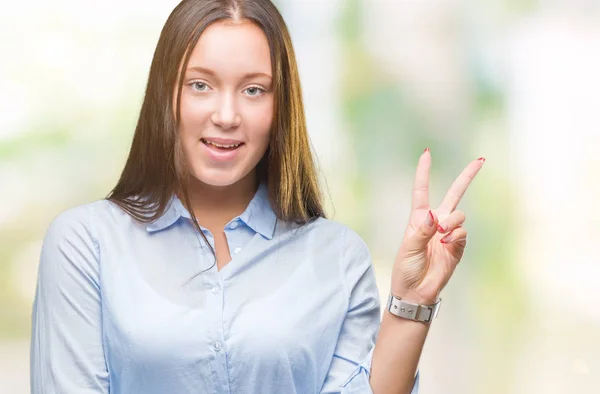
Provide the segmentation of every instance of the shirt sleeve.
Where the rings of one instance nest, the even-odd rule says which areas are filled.
[[[50,393],[107,394],[109,390],[109,378],[104,355],[101,328],[101,295],[99,283],[99,253],[97,245],[90,231],[90,224],[87,205],[64,211],[52,222],[44,238],[39,265],[36,291],[33,305],[30,368],[30,382],[32,394]]]
[[[372,260],[367,246],[360,236],[351,230],[347,229],[341,258],[349,301],[349,307],[341,329],[331,365],[322,390],[320,394],[373,394],[369,381],[373,351],[380,324],[380,300]],[[418,394],[419,374],[417,374],[411,394]]]

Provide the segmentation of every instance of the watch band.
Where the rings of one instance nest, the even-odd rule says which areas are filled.
[[[441,303],[441,297],[435,304],[429,305],[424,305],[412,303],[395,296],[390,293],[387,304],[387,310],[391,313],[395,315],[406,319],[428,323],[436,317],[437,317]]]

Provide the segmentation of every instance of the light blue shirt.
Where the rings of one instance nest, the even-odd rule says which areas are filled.
[[[189,213],[175,196],[163,216],[151,224],[139,224],[111,201],[102,200],[65,211],[52,222],[43,242],[32,320],[31,359],[31,393],[89,394],[93,393],[132,394],[238,393],[242,394],[293,393],[372,393],[368,382],[372,352],[380,322],[380,302],[372,263],[367,246],[355,232],[337,222],[321,218],[307,225],[299,226],[277,220],[268,201],[266,187],[262,184],[244,213],[227,224],[225,231],[232,260],[218,272],[212,253],[192,225]],[[202,229],[213,247],[215,241],[209,231]],[[417,376],[413,393],[419,388]]]

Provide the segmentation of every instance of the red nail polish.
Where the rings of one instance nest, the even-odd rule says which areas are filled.
[[[424,151],[424,153],[427,152],[431,151],[430,150],[430,148],[426,148]]]
[[[485,157],[481,157],[477,159],[483,163],[485,163],[486,160]]]
[[[434,218],[430,209],[427,217],[425,223],[427,227],[432,227],[434,223]]]
[[[438,231],[443,233],[444,231],[445,233],[446,229],[440,225],[438,225]]]

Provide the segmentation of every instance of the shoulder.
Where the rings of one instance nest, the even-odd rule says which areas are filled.
[[[69,208],[59,213],[50,223],[44,236],[43,245],[43,249],[56,248],[91,247],[98,248],[98,232],[105,228],[111,229],[113,232],[118,226],[131,225],[134,219],[111,201],[103,199]]]
[[[53,237],[76,233],[80,235],[84,235],[95,240],[98,234],[105,230],[114,231],[121,227],[126,227],[134,225],[143,226],[116,204],[106,199],[103,199],[70,208],[61,212],[52,220],[45,237]]]
[[[317,249],[319,254],[323,256],[332,256],[335,260],[342,274],[346,278],[357,275],[370,269],[372,265],[371,255],[368,246],[362,237],[354,230],[348,226],[335,220],[319,218],[304,226],[306,227],[300,231],[306,232],[307,237],[312,248]]]
[[[361,236],[354,230],[348,226],[338,221],[320,217],[308,223],[300,225],[288,222],[279,222],[276,236],[283,237],[279,239],[288,239],[292,237],[296,244],[312,249],[316,249],[320,253],[329,255],[336,254],[336,259],[341,261],[354,260],[370,260],[370,253],[367,245]]]
[[[335,242],[341,249],[344,254],[349,254],[356,256],[357,252],[360,256],[368,257],[369,253],[369,250],[367,245],[363,238],[354,230],[348,226],[335,220],[322,218],[319,218],[311,223],[309,230],[313,232],[318,236],[322,236],[329,233],[335,237]]]
[[[69,208],[61,212],[51,221],[45,237],[56,237],[62,234],[77,233],[85,233],[92,232],[92,222],[99,217],[105,217],[113,208],[109,207],[112,203],[106,200],[100,200],[90,203],[84,204]]]
[[[59,213],[51,222],[46,233],[45,239],[45,243],[52,241],[56,241],[68,234],[84,233],[89,232],[90,224],[89,204],[86,204],[69,208]]]
[[[106,203],[102,201],[90,203],[73,207],[60,212],[50,223],[43,240],[39,264],[39,278],[46,284],[54,283],[61,286],[83,276],[87,278],[93,278],[97,277],[99,266],[99,250],[96,236],[94,232],[93,217],[93,211],[98,208],[103,209]]]

